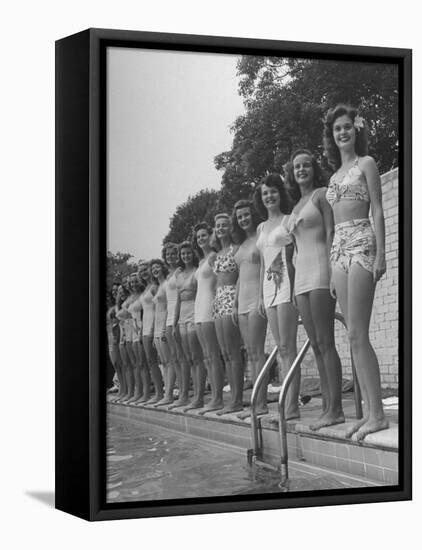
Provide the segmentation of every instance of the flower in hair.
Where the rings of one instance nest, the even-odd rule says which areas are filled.
[[[364,128],[364,119],[360,116],[356,115],[354,119],[354,123],[353,124],[357,131],[359,132],[361,128]]]

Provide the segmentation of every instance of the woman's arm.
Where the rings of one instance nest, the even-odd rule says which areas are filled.
[[[293,241],[290,245],[289,243],[285,248],[286,252],[286,265],[289,278],[291,285],[291,294],[290,299],[291,297],[291,302],[294,302],[294,297],[293,295],[294,291],[295,269],[294,265],[293,264],[294,246]]]
[[[374,282],[378,281],[386,271],[385,248],[385,227],[384,214],[382,204],[382,196],[381,181],[377,166],[373,158],[368,156],[361,158],[360,167],[365,177],[367,182],[371,208],[374,224],[376,240],[376,255],[373,272]]]
[[[328,261],[328,270],[330,285],[330,292],[333,298],[335,298],[335,291],[332,280],[330,256],[334,234],[334,218],[332,209],[326,198],[327,187],[321,187],[315,194],[315,204],[318,208],[322,216],[325,232],[325,238]]]

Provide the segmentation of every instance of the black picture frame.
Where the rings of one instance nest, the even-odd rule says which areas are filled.
[[[411,119],[412,59],[411,50],[372,47],[295,42],[98,29],[89,29],[56,42],[56,508],[88,520],[101,520],[329,505],[406,500],[412,499],[411,336],[412,323],[411,250],[411,182],[412,138]],[[399,483],[395,486],[379,487],[342,491],[324,491],[286,494],[281,500],[278,495],[252,495],[114,504],[107,504],[105,496],[105,425],[104,372],[101,368],[105,338],[102,321],[105,317],[105,305],[101,299],[105,292],[106,222],[105,165],[105,53],[108,46],[201,52],[308,57],[398,64],[400,91],[399,258],[399,426]]]

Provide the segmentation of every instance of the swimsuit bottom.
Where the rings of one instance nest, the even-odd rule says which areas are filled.
[[[226,315],[231,315],[233,311],[233,306],[236,294],[236,285],[225,285],[221,287],[217,287],[216,294],[213,304],[213,318],[217,319],[221,318]]]
[[[372,273],[376,254],[376,238],[369,219],[357,219],[341,223],[335,225],[335,232],[330,255],[330,259],[332,267],[336,267],[347,273],[353,263],[360,264],[363,268]]]
[[[195,301],[193,300],[180,301],[180,314],[178,324],[186,327],[187,330],[195,330],[195,326],[194,309]]]

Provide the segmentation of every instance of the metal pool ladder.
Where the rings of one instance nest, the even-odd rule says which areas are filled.
[[[288,479],[288,459],[287,430],[284,407],[287,394],[290,384],[306,353],[310,345],[310,340],[307,338],[295,359],[286,376],[283,381],[280,391],[278,403],[279,427],[280,449],[280,465],[275,469],[279,470],[281,478],[280,486],[284,486]],[[275,346],[259,374],[253,387],[251,399],[251,427],[252,449],[247,450],[248,464],[253,465],[274,468],[273,466],[263,461],[262,456],[262,439],[258,425],[258,419],[256,411],[256,404],[259,393],[269,371],[277,355],[277,348]],[[353,379],[355,408],[357,420],[362,418],[362,405],[360,388],[358,383],[351,350],[350,351]],[[339,321],[347,329],[344,318],[340,313],[335,313],[335,319]],[[298,325],[304,324],[299,319]]]

